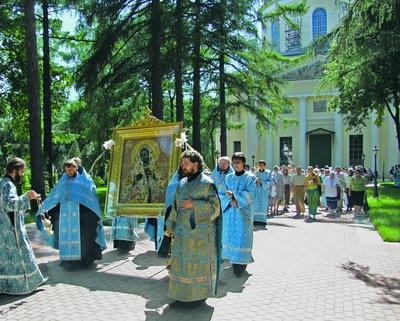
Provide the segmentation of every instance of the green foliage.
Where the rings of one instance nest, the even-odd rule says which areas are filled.
[[[68,155],[68,159],[75,157],[81,157],[81,151],[80,153],[79,143],[75,140],[72,144],[69,150]]]
[[[369,196],[368,201],[370,208],[368,214],[371,221],[383,239],[384,241],[395,242],[400,242],[400,188],[395,188],[393,183],[381,183],[379,186],[379,198],[372,198],[372,187],[368,191]]]
[[[358,128],[365,126],[371,115],[376,116],[375,122],[378,126],[382,124],[385,113],[389,113],[396,126],[399,148],[400,150],[400,113],[399,109],[400,99],[400,67],[398,60],[400,53],[400,0],[389,0],[371,1],[357,0],[352,3],[347,14],[340,25],[333,33],[333,45],[329,52],[324,84],[328,86],[336,86],[339,91],[339,95],[331,100],[329,104],[330,108],[337,110],[342,114],[349,127]]]

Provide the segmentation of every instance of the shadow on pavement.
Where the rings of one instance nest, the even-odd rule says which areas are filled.
[[[0,316],[5,315],[13,310],[17,309],[17,308],[26,303],[28,298],[33,295],[44,290],[39,287],[39,288],[32,292],[32,293],[25,295],[14,295],[0,294]],[[6,306],[4,305],[10,305],[5,308],[2,308],[2,306]]]
[[[159,320],[163,319],[186,320],[198,320],[207,321],[211,320],[213,314],[214,308],[204,304],[194,307],[171,307],[169,304],[173,302],[167,295],[168,289],[168,277],[157,279],[151,277],[143,277],[113,273],[113,268],[109,268],[106,272],[89,269],[72,272],[66,271],[55,262],[51,264],[50,269],[51,281],[50,286],[55,286],[60,283],[82,287],[86,288],[91,291],[109,291],[135,295],[146,299],[146,320]],[[224,295],[229,291],[240,291],[244,288],[239,285],[225,284]],[[143,264],[144,255],[137,260]],[[147,253],[147,257],[152,257],[155,253]],[[129,260],[124,262],[133,264]],[[245,276],[241,282],[247,279]],[[112,254],[106,258],[111,258]]]
[[[149,250],[148,252],[142,253],[139,254],[134,257],[133,262],[137,267],[136,269],[140,270],[144,270],[147,269],[152,266],[161,266],[165,267],[167,264],[167,259],[162,257],[158,256],[157,252],[153,250]]]
[[[145,311],[146,321],[167,320],[177,320],[182,321],[186,320],[189,321],[193,320],[200,321],[208,321],[212,319],[213,311],[214,313],[214,308],[210,306],[205,303],[199,306],[195,307],[175,307],[167,306],[164,310],[159,313],[158,311]]]
[[[291,225],[283,223],[274,222],[268,221],[267,226],[273,226],[284,227],[295,228],[296,226]]]
[[[241,277],[234,276],[233,271],[231,264],[227,263],[223,263],[221,267],[220,275],[218,285],[217,293],[216,297],[219,298],[226,296],[228,292],[239,293],[243,292],[246,283],[248,279],[251,276],[246,270]]]
[[[381,290],[383,295],[381,302],[386,303],[400,305],[400,278],[390,277],[386,277],[382,275],[378,274],[371,273],[369,266],[364,266],[354,262],[350,261],[342,265],[342,269],[352,274],[354,278],[362,281],[369,286],[377,288]]]
[[[75,271],[66,271],[61,267],[55,264],[49,268],[50,281],[49,286],[55,286],[60,283],[82,287],[86,288],[91,291],[109,291],[136,295],[146,299],[146,307],[150,309],[158,309],[165,305],[170,301],[167,297],[167,278],[159,279],[155,279],[151,277],[141,277],[133,275],[118,274],[114,274],[112,269],[102,272],[90,269]]]

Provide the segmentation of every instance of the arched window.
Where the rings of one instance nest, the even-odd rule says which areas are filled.
[[[271,24],[271,38],[273,47],[276,51],[280,51],[280,33],[279,24],[279,20],[273,20]]]
[[[321,36],[325,35],[327,32],[327,15],[326,10],[322,8],[318,8],[313,12],[312,17],[312,24],[313,40],[315,40]]]

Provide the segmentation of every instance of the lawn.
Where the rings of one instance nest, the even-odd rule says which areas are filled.
[[[368,187],[367,192],[370,209],[368,213],[371,221],[384,241],[395,242],[400,242],[400,188],[395,188],[393,183],[380,183],[378,191],[379,191],[379,197],[377,198],[372,197],[373,192],[373,188]]]
[[[107,187],[105,186],[101,187],[98,187],[96,191],[97,191],[97,195],[99,199],[102,216],[104,226],[111,226],[112,224],[112,220],[110,217],[106,217],[104,213],[105,203],[105,199],[106,197]]]

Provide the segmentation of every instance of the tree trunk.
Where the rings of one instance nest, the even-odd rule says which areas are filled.
[[[44,133],[43,135],[44,151],[46,162],[49,188],[53,188],[52,166],[53,162],[52,147],[52,121],[51,98],[51,82],[50,59],[49,36],[48,2],[47,0],[43,0],[43,127]]]
[[[193,100],[192,111],[193,119],[192,130],[193,148],[196,149],[200,154],[201,152],[200,122],[200,83],[201,79],[200,70],[200,43],[201,39],[200,20],[201,5],[200,0],[195,0],[195,24],[193,32],[193,69]]]
[[[162,82],[162,76],[161,53],[161,17],[160,0],[153,0],[151,10],[151,42],[150,46],[151,54],[151,83],[152,105],[152,112],[154,116],[163,121],[163,105]]]
[[[226,104],[225,81],[225,44],[226,39],[225,24],[225,18],[226,2],[225,0],[221,0],[220,5],[220,14],[219,37],[219,51],[220,49],[219,56],[219,101],[220,123],[220,136],[221,152],[221,156],[227,156],[227,131],[226,108]]]
[[[182,76],[182,57],[183,35],[182,15],[183,16],[182,0],[176,0],[176,8],[175,15],[176,19],[175,26],[175,38],[176,42],[174,74],[175,74],[175,84],[176,106],[176,120],[184,122],[184,111],[183,96],[183,92],[182,85],[183,87]]]
[[[34,0],[24,0],[24,11],[25,29],[26,33],[25,38],[25,43],[27,59],[27,83],[28,93],[29,115],[30,139],[31,184],[33,189],[39,193],[44,195],[45,190],[44,188],[43,161],[41,135],[41,121],[40,98],[40,81],[37,56],[36,33],[35,23]]]
[[[220,123],[220,136],[221,152],[221,156],[227,156],[227,130],[226,109],[226,104],[225,81],[225,74],[224,70],[225,66],[224,63],[225,55],[222,47],[219,56],[219,101]]]

